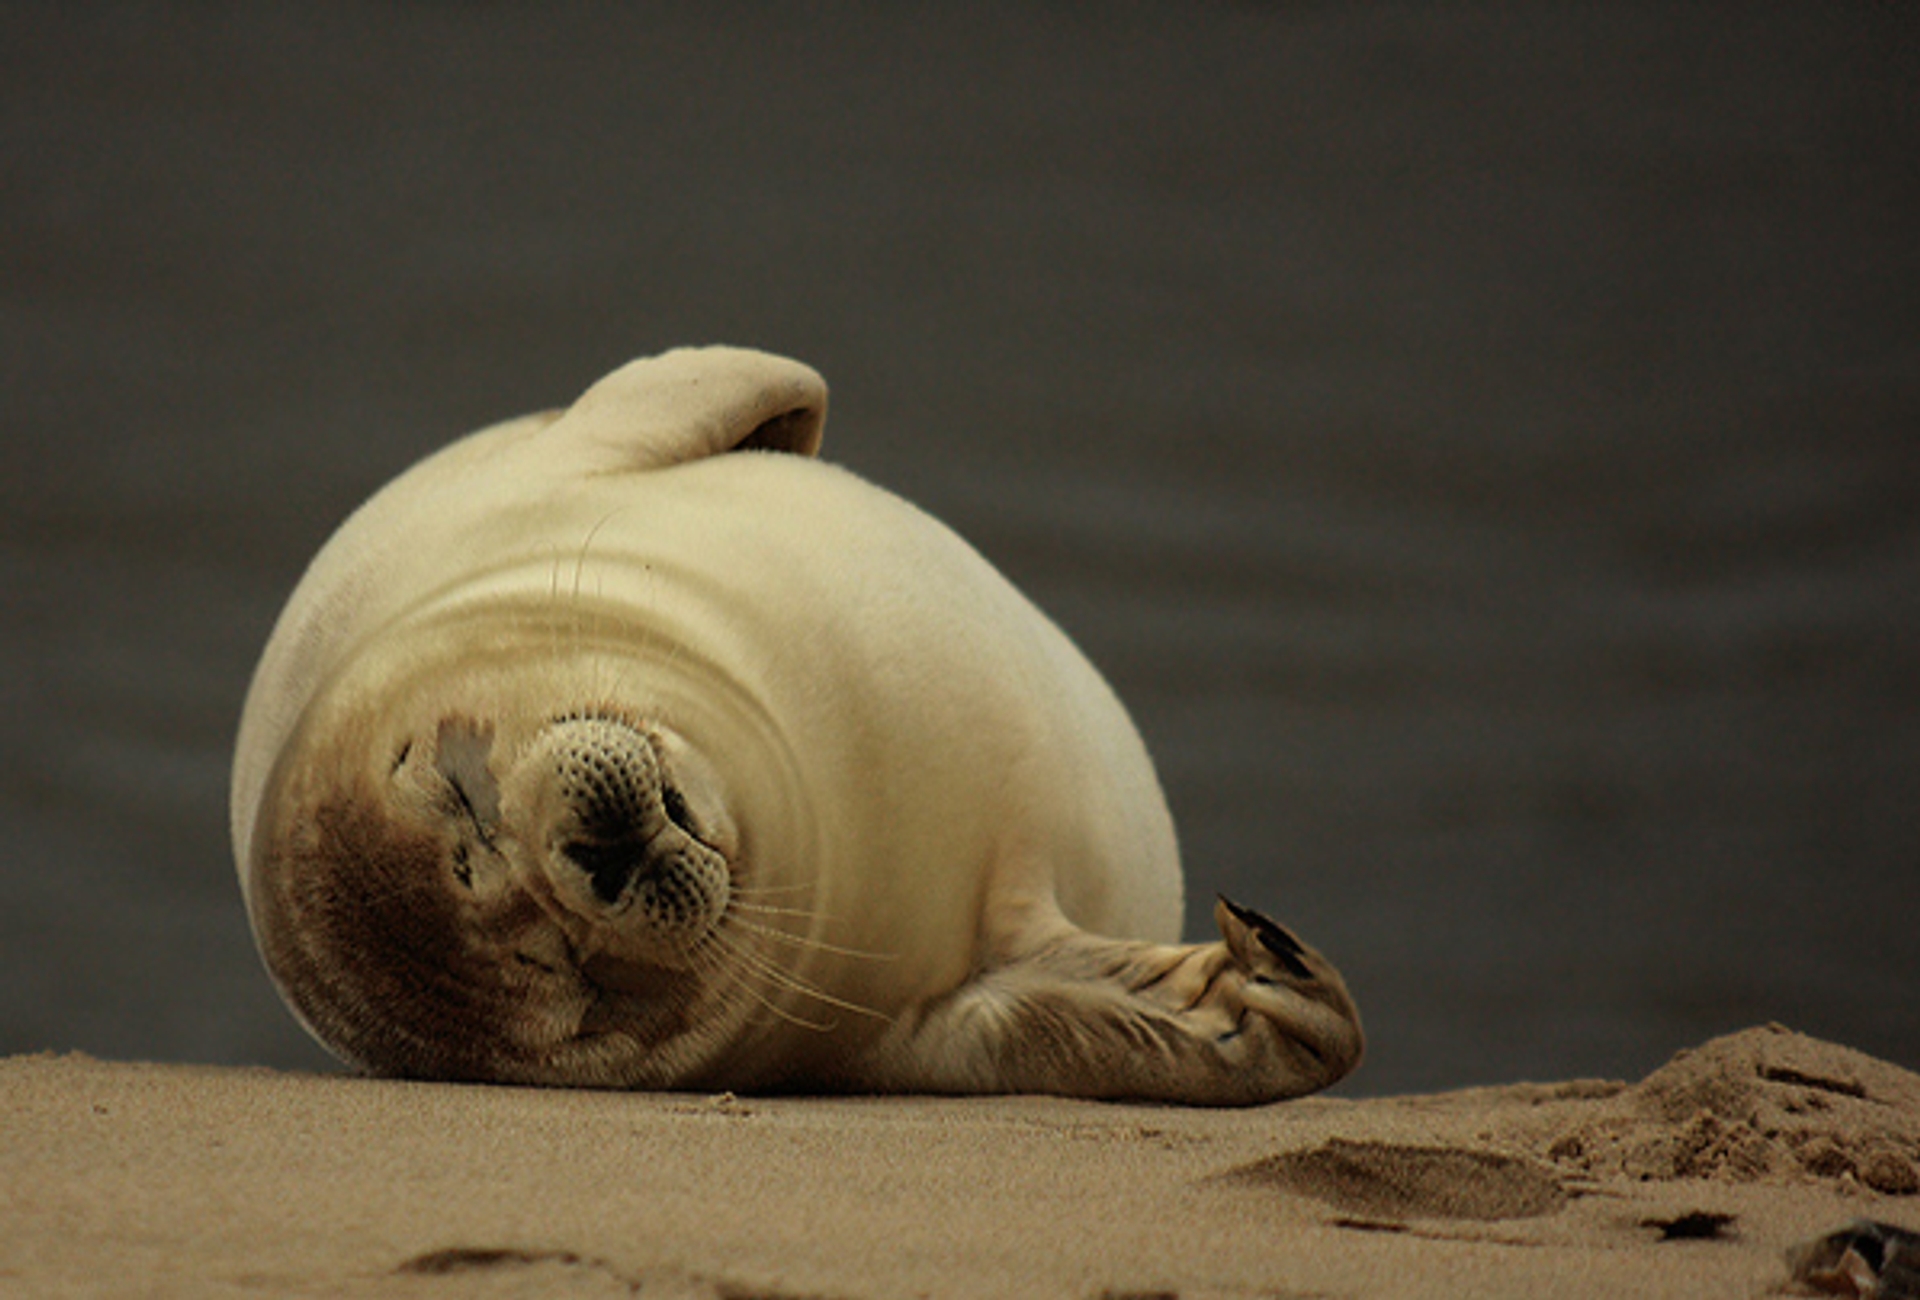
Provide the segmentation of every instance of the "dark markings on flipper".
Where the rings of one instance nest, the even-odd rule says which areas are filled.
[[[1258,912],[1241,906],[1221,895],[1216,896],[1236,919],[1249,927],[1261,943],[1293,977],[1305,980],[1315,978],[1303,959],[1305,950],[1298,940],[1277,923]]]

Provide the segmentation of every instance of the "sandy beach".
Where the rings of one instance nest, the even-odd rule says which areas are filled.
[[[1240,1112],[1095,1104],[1041,1098],[759,1098],[540,1091],[30,1055],[0,1061],[0,1293],[24,1295],[945,1296],[1739,1296],[1806,1293],[1790,1276],[1787,1250],[1861,1219],[1920,1228],[1920,1077],[1849,1049],[1768,1025],[1710,1041],[1634,1084],[1587,1080],[1362,1100],[1321,1097]],[[1859,1295],[1841,1269],[1827,1285]]]
[[[1912,16],[1900,5],[619,5],[73,4],[0,6],[0,395],[0,1296],[896,1296],[1761,1296],[1792,1293],[1787,1251],[1860,1218],[1920,1230],[1920,820],[1920,170]],[[680,343],[763,346],[818,366],[834,389],[826,454],[951,524],[1058,621],[1108,677],[1146,735],[1180,831],[1196,938],[1219,891],[1271,912],[1340,964],[1367,1019],[1370,1059],[1335,1095],[1240,1112],[1013,1098],[713,1098],[389,1083],[337,1073],[263,977],[227,847],[228,780],[242,695],[276,615],[319,544],[366,495],[417,457],[484,423],[564,403],[614,365]],[[1864,1256],[1830,1281],[1859,1293]]]

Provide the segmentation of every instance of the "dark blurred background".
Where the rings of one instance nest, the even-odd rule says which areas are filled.
[[[1356,1094],[1574,1075],[1635,1076],[1710,1034],[1772,1019],[1920,1067],[1920,25],[1905,4],[1379,5],[1124,3],[1092,5],[5,4],[0,29],[0,1050],[327,1067],[280,1005],[253,955],[228,854],[224,804],[230,740],[252,663],[305,560],[360,498],[423,452],[486,421],[562,404],[618,362],[685,341],[753,344],[808,360],[835,386],[827,453],[953,523],[1070,630],[1128,700],[1159,761],[1188,857],[1191,935],[1221,889],[1278,914],[1340,961],[1374,1039]]]

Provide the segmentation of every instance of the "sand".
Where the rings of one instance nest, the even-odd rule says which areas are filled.
[[[1793,1293],[1787,1250],[1861,1219],[1920,1228],[1920,1075],[1771,1025],[1705,1043],[1633,1085],[1586,1080],[1368,1100],[1316,1098],[1240,1112],[1100,1104],[1045,1098],[752,1098],[571,1092],[411,1083],[41,1055],[0,1060],[0,1294],[778,1297],[989,1296],[1741,1296]],[[1871,1243],[1824,1277],[1845,1294],[1871,1282],[1883,1251]]]

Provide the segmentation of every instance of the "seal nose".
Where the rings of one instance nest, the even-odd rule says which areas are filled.
[[[613,905],[649,864],[645,842],[632,839],[622,839],[611,842],[573,841],[562,846],[562,853],[588,876],[593,893],[604,904]]]
[[[656,755],[648,739],[626,725],[609,719],[583,718],[556,723],[551,734],[558,743],[555,757],[570,834],[558,845],[559,853],[587,876],[593,896],[608,907],[618,902],[637,881],[660,871],[662,851],[672,847],[659,841],[669,828],[664,785]]]

